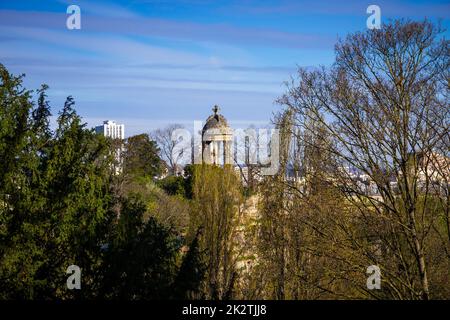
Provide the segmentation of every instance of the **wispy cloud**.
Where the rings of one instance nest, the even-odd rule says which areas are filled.
[[[200,41],[233,43],[246,46],[251,45],[271,47],[302,48],[331,48],[335,40],[335,36],[330,36],[293,32],[287,32],[266,28],[256,28],[235,26],[227,24],[201,23],[150,18],[117,18],[113,19],[105,17],[89,16],[83,16],[81,32],[95,32],[108,33],[116,35],[148,36]],[[46,28],[59,30],[65,27],[66,14],[47,12],[28,12],[8,10],[1,10],[0,15],[0,25],[9,26],[17,26],[33,28]]]

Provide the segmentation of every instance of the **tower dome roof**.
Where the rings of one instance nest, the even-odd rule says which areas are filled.
[[[209,116],[207,119],[202,131],[202,133],[210,129],[224,129],[229,128],[226,118],[222,115],[218,114],[219,108],[218,106],[214,106],[213,110],[214,114]]]

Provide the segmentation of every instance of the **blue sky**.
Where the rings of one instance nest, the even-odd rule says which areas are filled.
[[[126,125],[127,135],[144,132],[172,123],[191,124],[193,120],[203,120],[209,115],[214,104],[220,105],[224,115],[234,123],[263,123],[269,121],[273,112],[280,108],[273,101],[284,92],[284,82],[294,75],[296,66],[331,65],[334,55],[333,49],[335,41],[350,32],[365,30],[367,17],[366,8],[372,3],[381,7],[382,22],[394,18],[428,19],[435,20],[441,18],[444,27],[449,28],[450,1],[296,1],[292,0],[274,1],[255,0],[225,1],[195,0],[168,1],[164,0],[108,1],[25,0],[19,1],[1,0],[0,5],[0,61],[13,73],[26,73],[26,87],[37,88],[42,82],[50,85],[49,96],[55,115],[69,94],[75,97],[77,110],[91,127],[105,119],[113,119]],[[81,30],[67,30],[66,25],[66,9],[71,3],[81,7]]]

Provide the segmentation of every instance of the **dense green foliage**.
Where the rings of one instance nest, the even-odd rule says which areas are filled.
[[[50,128],[50,107],[46,97],[47,85],[37,91],[37,104],[33,102],[34,93],[22,87],[22,76],[17,77],[12,75],[0,64],[0,288],[0,299],[82,299],[105,298],[146,299],[169,297],[174,292],[182,296],[186,293],[182,289],[196,290],[201,273],[192,275],[192,279],[185,273],[186,265],[199,260],[191,255],[199,250],[195,249],[184,260],[182,252],[183,237],[169,226],[163,225],[154,218],[144,216],[147,204],[138,197],[117,194],[112,186],[117,177],[113,165],[115,152],[113,142],[87,128],[75,111],[73,97],[68,97],[62,110],[58,116],[55,131]],[[157,155],[156,145],[145,134],[128,139],[125,172],[135,176],[152,176],[158,174],[161,162]],[[69,290],[66,286],[66,268],[73,264],[82,269],[82,290]],[[174,288],[174,280],[184,276],[183,288]],[[181,265],[182,273],[178,274]]]
[[[158,186],[164,190],[167,194],[172,195],[180,195],[188,199],[192,199],[193,177],[193,171],[194,165],[187,165],[184,169],[184,174],[181,176],[168,176],[158,182]]]
[[[155,142],[151,140],[148,134],[138,134],[140,135],[133,136],[127,139],[125,156],[124,159],[124,170],[126,174],[136,177],[151,177],[159,175],[162,169],[162,163],[158,155],[159,150]]]
[[[102,296],[118,299],[160,299],[170,297],[172,280],[176,274],[176,261],[181,244],[179,239],[175,237],[167,227],[161,226],[153,217],[144,222],[143,217],[145,210],[144,204],[136,198],[130,198],[122,203],[121,214],[109,240],[109,244],[105,251],[105,270],[102,281],[98,282],[103,285],[100,291]]]

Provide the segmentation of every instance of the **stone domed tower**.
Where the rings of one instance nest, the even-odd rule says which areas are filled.
[[[214,114],[208,117],[202,131],[202,159],[203,163],[216,165],[229,164],[233,164],[232,153],[233,134],[224,116],[219,114],[219,108],[216,104],[213,109]]]

